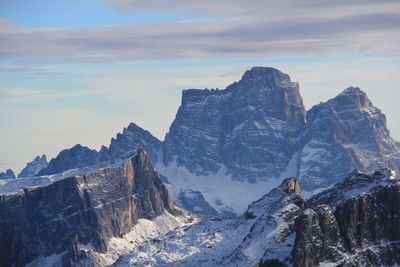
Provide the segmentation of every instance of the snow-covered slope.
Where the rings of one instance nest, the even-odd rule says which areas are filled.
[[[400,184],[393,171],[385,169],[370,175],[353,172],[345,181],[317,195],[314,200],[308,201],[305,210],[303,198],[297,179],[291,178],[285,179],[281,185],[250,205],[244,215],[238,218],[200,217],[198,222],[174,229],[165,234],[149,240],[145,240],[128,254],[117,261],[115,266],[294,266],[298,267],[325,266],[335,266],[346,263],[356,266],[364,265],[371,266],[393,266],[400,263],[400,257],[395,256],[400,252],[400,234],[398,230],[400,195]],[[337,192],[333,198],[333,191]],[[331,211],[336,207],[336,212]]]
[[[207,210],[210,206],[219,214],[225,216],[237,216],[245,212],[248,205],[261,197],[272,188],[276,187],[281,183],[281,179],[269,179],[271,180],[252,183],[233,179],[226,169],[222,168],[219,172],[206,175],[196,175],[192,173],[183,166],[177,166],[176,162],[172,162],[166,167],[162,162],[158,162],[154,167],[159,173],[167,178],[165,182],[167,187],[173,195],[177,204],[183,204],[187,202],[192,205],[190,211],[202,214],[210,214],[211,212]],[[198,200],[198,195],[202,196],[204,201]],[[187,209],[188,204],[182,206]],[[193,192],[199,192],[194,195]]]
[[[307,201],[308,205],[313,206],[318,205],[329,204],[332,209],[335,210],[337,206],[341,204],[350,198],[362,194],[371,192],[382,187],[398,186],[400,183],[399,179],[397,179],[396,172],[390,169],[383,169],[375,172],[371,175],[369,175],[362,173],[355,169],[347,178],[331,187],[317,194],[312,197]]]
[[[2,266],[23,266],[33,261],[32,266],[37,261],[37,266],[50,261],[54,262],[58,260],[56,266],[76,266],[77,262],[83,260],[96,262],[116,260],[125,250],[117,245],[129,234],[137,239],[131,239],[132,243],[141,241],[135,233],[144,234],[143,238],[167,231],[186,222],[193,221],[192,217],[174,206],[167,190],[160,178],[153,168],[148,154],[143,149],[139,149],[126,160],[112,163],[106,166],[95,166],[69,172],[59,176],[51,176],[44,178],[17,178],[1,186],[0,203],[0,257]],[[93,257],[97,254],[108,254],[103,257]],[[143,218],[148,221],[138,221]],[[88,252],[93,250],[94,254]]]
[[[283,261],[287,261],[291,252],[286,246],[293,243],[292,228],[294,224],[293,218],[302,211],[302,196],[295,179],[285,179],[281,185],[250,206],[245,215],[235,219],[224,219],[213,217],[205,217],[195,224],[178,228],[153,240],[149,240],[129,255],[119,260],[115,265],[120,266],[169,266],[173,264],[173,266],[254,266],[266,253],[272,257],[278,257]]]
[[[12,179],[8,179],[0,180],[0,194],[10,194],[15,193],[24,189],[36,187],[43,187],[51,184],[57,181],[70,177],[77,175],[82,175],[91,173],[105,169],[110,168],[114,168],[121,165],[125,161],[137,155],[136,151],[132,151],[124,155],[125,156],[116,160],[109,161],[105,161],[94,165],[74,169],[70,169],[66,171],[52,175],[47,175],[27,177]]]

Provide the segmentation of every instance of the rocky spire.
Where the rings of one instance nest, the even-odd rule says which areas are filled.
[[[47,161],[46,155],[44,155],[40,156],[42,157],[38,156],[32,161],[28,163],[27,164],[26,166],[18,175],[19,178],[24,177],[32,177],[39,173],[39,171],[40,171],[48,166],[49,163]]]

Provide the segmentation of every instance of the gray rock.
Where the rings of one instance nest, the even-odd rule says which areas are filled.
[[[77,261],[83,259],[86,255],[78,249],[79,245],[91,244],[96,252],[107,252],[109,238],[120,237],[131,229],[137,222],[139,218],[151,219],[161,214],[166,210],[176,212],[166,188],[153,168],[147,153],[143,150],[138,150],[137,155],[114,168],[106,168],[92,173],[65,178],[43,187],[27,188],[16,193],[0,195],[0,250],[0,257],[2,266],[22,266],[41,256],[47,256],[67,252],[63,256],[63,266],[74,266]]]
[[[322,263],[344,266],[392,266],[400,263],[400,231],[399,227],[400,219],[400,183],[388,170],[370,175],[354,172],[341,183],[311,198],[307,203],[309,207],[298,220],[296,226],[296,239],[293,252],[293,266],[316,266]],[[321,203],[326,203],[326,205],[317,205]]]
[[[37,173],[38,176],[54,174],[62,172],[71,169],[79,168],[96,164],[100,161],[100,154],[95,150],[90,149],[87,147],[78,144],[71,148],[63,150],[58,154],[56,158],[51,159],[47,167],[43,169]]]
[[[301,217],[296,221],[296,237],[292,253],[294,266],[310,267],[314,266],[318,266],[320,262],[326,261],[333,262],[337,262],[343,260],[345,251],[342,238],[340,234],[340,229],[336,219],[332,211],[328,205],[316,206],[314,209],[307,209]]]
[[[16,178],[14,173],[13,170],[9,169],[8,168],[5,172],[1,172],[0,175],[0,179],[11,179]]]
[[[363,172],[369,172],[384,167],[399,170],[400,162],[400,151],[396,141],[392,139],[386,126],[386,117],[378,108],[374,107],[365,93],[358,88],[350,87],[336,97],[324,103],[314,106],[307,114],[307,122],[301,134],[300,151],[298,157],[298,169],[297,174],[303,189],[310,190],[320,187],[326,187],[339,181],[355,168]]]
[[[185,167],[193,173],[198,174],[206,174],[218,171],[222,166],[226,166],[228,171],[235,179],[253,182],[260,180],[279,177],[288,164],[298,144],[298,136],[304,124],[305,111],[297,83],[291,82],[289,76],[273,68],[255,67],[245,73],[240,81],[229,86],[224,90],[184,90],[182,96],[182,103],[166,137],[163,148],[164,162],[167,166],[173,159],[180,165]]]
[[[285,179],[282,184],[251,204],[245,214],[238,218],[224,218],[206,217],[194,224],[173,230],[166,235],[158,238],[158,242],[144,242],[143,246],[126,256],[117,266],[136,265],[173,266],[307,266],[397,266],[400,262],[400,182],[395,176],[393,171],[385,169],[370,175],[354,172],[342,182],[305,202],[297,180],[293,178]]]
[[[24,177],[32,177],[39,173],[42,169],[46,168],[49,164],[47,161],[46,155],[45,155],[40,156],[42,157],[38,156],[31,162],[27,163],[26,167],[21,171],[18,175],[19,178]]]

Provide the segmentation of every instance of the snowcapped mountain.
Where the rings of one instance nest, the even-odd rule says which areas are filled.
[[[115,266],[172,266],[228,266],[254,266],[266,254],[271,257],[290,258],[290,249],[288,245],[293,244],[294,238],[293,234],[294,218],[301,213],[303,205],[303,198],[296,179],[284,179],[280,186],[276,188],[256,202],[249,206],[248,210],[241,218],[229,219],[224,219],[213,217],[205,217],[201,219],[197,223],[186,226],[180,227],[154,240],[149,240],[136,249],[130,254],[117,261]]]
[[[27,163],[26,167],[18,174],[18,177],[32,177],[39,173],[42,169],[46,168],[49,164],[47,161],[46,155],[45,155],[40,156],[42,157],[38,156],[31,162]]]
[[[228,174],[235,180],[250,182],[263,181],[278,177],[285,170],[298,143],[298,135],[305,122],[305,109],[299,91],[298,83],[291,82],[289,76],[273,68],[255,67],[245,73],[240,81],[234,83],[223,90],[184,90],[182,96],[182,103],[165,139],[163,149],[163,160],[165,165],[175,162],[196,175],[206,175],[218,172],[222,167],[226,168]]]
[[[145,148],[148,152],[153,162],[157,162],[157,151],[161,145],[161,141],[156,138],[149,132],[143,129],[134,123],[130,123],[128,127],[123,129],[123,132],[117,134],[116,138],[112,138],[109,148],[107,150],[104,146],[100,152],[102,154],[102,158],[116,158],[120,157],[126,153],[126,152],[139,147]]]
[[[306,112],[299,90],[299,84],[291,81],[289,76],[273,68],[265,67],[255,67],[245,73],[240,81],[234,83],[223,90],[184,90],[182,94],[182,103],[163,143],[146,131],[132,123],[114,138],[112,138],[109,148],[103,147],[99,152],[79,145],[62,151],[56,158],[51,160],[48,166],[40,171],[38,175],[49,175],[89,166],[113,159],[123,158],[126,153],[138,147],[142,147],[148,150],[151,158],[177,203],[192,212],[211,215],[236,216],[242,214],[250,203],[258,199],[271,189],[279,185],[284,177],[297,176],[303,188],[308,191],[329,186],[339,181],[355,168],[366,173],[385,166],[400,172],[400,144],[392,139],[386,126],[386,119],[379,109],[373,106],[365,93],[358,88],[350,87],[333,99],[315,106]]]
[[[297,180],[293,178],[285,179],[281,185],[250,205],[244,215],[238,218],[224,219],[212,217],[201,217],[198,222],[180,227],[156,238],[145,241],[129,254],[119,259],[114,265],[119,266],[320,266],[335,266],[343,264],[347,266],[357,266],[365,264],[392,266],[400,263],[399,248],[400,237],[398,229],[400,214],[400,184],[393,171],[385,169],[370,175],[354,172],[340,183],[305,202]]]
[[[152,167],[149,155],[142,149],[138,149],[127,158],[80,169],[71,170],[61,174],[39,177],[1,180],[0,185],[0,215],[0,257],[4,266],[110,266],[231,266],[326,266],[371,264],[377,266],[392,266],[400,263],[400,234],[398,226],[400,222],[400,184],[395,172],[389,169],[384,169],[369,175],[354,171],[342,181],[305,201],[297,178],[285,178],[280,185],[251,204],[240,217],[228,218],[194,215],[175,206],[160,177]]]
[[[4,172],[1,172],[0,175],[0,179],[10,179],[15,178],[15,175],[13,171],[14,170],[8,169]]]
[[[398,170],[400,166],[400,149],[395,140],[392,139],[386,126],[386,117],[379,109],[375,107],[367,97],[366,93],[355,87],[350,87],[333,99],[315,106],[307,112],[307,122],[301,134],[300,149],[298,156],[298,168],[297,175],[303,188],[308,190],[331,185],[339,181],[348,173],[355,169],[366,172],[370,172],[383,166]]]
[[[373,106],[365,93],[358,88],[350,87],[333,99],[315,106],[307,112],[307,120],[298,84],[290,81],[289,76],[273,68],[255,67],[245,73],[240,81],[229,86],[224,90],[184,90],[182,94],[182,103],[165,139],[162,152],[163,160],[156,163],[156,168],[166,179],[177,203],[193,212],[211,214],[209,206],[222,215],[242,214],[249,203],[259,198],[269,190],[279,184],[283,178],[291,176],[299,177],[300,183],[304,189],[309,191],[327,187],[339,181],[354,169],[367,172],[384,167],[400,170],[400,150],[398,144],[392,139],[386,126],[386,119],[379,109]],[[195,200],[192,191],[196,194]]]
[[[86,168],[62,175],[2,180],[0,184],[0,252],[1,266],[88,266],[106,266],[116,260],[124,251],[123,243],[125,239],[130,238],[127,247],[137,244],[143,239],[168,231],[175,227],[195,221],[192,216],[174,206],[167,190],[154,170],[147,152],[140,148],[132,157],[101,167]]]

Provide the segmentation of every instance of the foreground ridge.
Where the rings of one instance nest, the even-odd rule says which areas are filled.
[[[95,255],[105,253],[110,250],[112,244],[111,239],[121,237],[130,232],[134,226],[144,220],[154,220],[160,216],[165,216],[158,220],[165,221],[163,231],[182,224],[177,218],[184,213],[174,206],[166,188],[153,168],[147,152],[139,148],[132,157],[111,167],[107,167],[89,172],[55,179],[48,183],[46,177],[39,177],[31,179],[45,179],[46,182],[37,186],[27,187],[4,193],[0,196],[0,255],[2,266],[23,266],[29,263],[33,266],[52,264],[67,266],[74,266],[80,262],[86,260],[93,261],[95,265],[107,263],[103,258]],[[8,182],[29,181],[28,177]],[[166,223],[176,216],[175,223]]]
[[[341,183],[305,201],[296,178],[285,179],[280,186],[274,189],[259,200],[251,204],[243,216],[235,219],[203,218],[198,223],[178,228],[160,237],[155,241],[149,240],[116,263],[117,266],[139,265],[144,266],[218,266],[303,266],[333,265],[356,266],[367,264],[391,266],[400,263],[400,237],[398,226],[400,215],[400,184],[393,170],[385,169],[369,175],[354,171]]]

